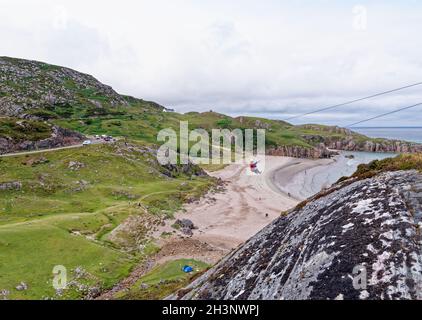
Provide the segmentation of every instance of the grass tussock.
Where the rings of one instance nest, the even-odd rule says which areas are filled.
[[[363,179],[373,176],[379,173],[391,171],[408,170],[415,170],[422,171],[422,153],[417,153],[413,154],[403,154],[398,156],[394,158],[388,158],[381,160],[377,160],[373,161],[368,164],[360,164],[357,170],[352,176],[352,178],[356,178]]]

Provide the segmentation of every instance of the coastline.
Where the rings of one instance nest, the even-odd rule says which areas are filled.
[[[321,182],[339,167],[353,162],[345,157],[345,152],[331,159],[306,159],[275,156],[266,156],[265,171],[258,175],[250,175],[246,173],[249,169],[247,165],[232,164],[208,175],[224,180],[225,188],[223,192],[210,192],[196,202],[184,205],[181,211],[175,213],[174,219],[168,220],[151,235],[160,250],[136,267],[129,277],[117,284],[114,288],[100,296],[98,299],[112,299],[115,293],[131,286],[143,275],[147,273],[156,266],[179,259],[193,259],[213,265],[275,220],[285,211],[292,209],[300,202],[307,198],[303,193],[304,186],[309,183],[308,179],[314,180],[314,176],[323,175],[324,179],[315,184],[316,188],[322,187]],[[188,219],[195,225],[191,235],[183,234],[180,230],[176,230],[173,226],[177,219]]]
[[[276,189],[273,184],[269,182],[268,176],[275,170],[282,166],[288,165],[298,160],[293,158],[267,156],[266,161],[266,171],[260,175],[247,175],[248,166],[233,164],[221,170],[209,174],[226,182],[224,192],[210,193],[196,202],[184,206],[182,210],[175,214],[175,219],[188,219],[192,221],[196,228],[193,232],[191,239],[210,245],[216,249],[226,253],[238,246],[279,216],[282,211],[287,210],[295,206],[299,201]],[[164,247],[167,243],[189,238],[179,234],[170,239],[160,240],[159,244]],[[157,238],[161,232],[174,233],[174,230],[171,226],[174,221],[168,223],[155,234]]]
[[[293,208],[303,199],[298,196],[299,191],[292,186],[287,189],[281,189],[275,179],[276,175],[281,176],[287,182],[305,170],[316,168],[324,168],[334,160],[328,159],[313,160],[276,156],[266,156],[265,171],[259,175],[247,175],[248,166],[232,164],[223,169],[209,174],[214,177],[222,179],[226,184],[224,192],[218,193],[210,193],[195,203],[187,204],[180,211],[175,214],[175,219],[187,219],[193,222],[195,228],[191,236],[185,235],[173,228],[174,220],[167,222],[164,226],[160,226],[153,236],[161,249],[155,263],[163,263],[170,260],[184,258],[191,258],[201,260],[213,264],[268,225],[283,212]],[[172,234],[169,238],[163,239],[160,234]],[[203,248],[199,252],[197,248]]]
[[[138,265],[129,276],[96,299],[103,300],[114,299],[114,294],[132,286],[141,277],[157,266],[167,262],[182,259],[193,259],[213,265],[280,216],[282,212],[290,209],[297,205],[299,201],[282,192],[272,183],[270,178],[273,172],[283,167],[289,168],[300,159],[284,157],[268,156],[266,160],[266,171],[260,175],[247,175],[248,166],[233,164],[225,167],[221,170],[208,173],[212,176],[221,179],[225,182],[225,191],[216,193],[210,192],[196,202],[184,205],[181,211],[175,213],[174,219],[168,220],[154,231],[151,237],[160,250]],[[188,219],[192,221],[195,227],[191,236],[184,234],[172,227],[177,219]],[[166,234],[171,236],[162,237]]]
[[[215,172],[209,173],[210,175],[223,180],[226,184],[224,192],[209,193],[198,201],[184,206],[182,210],[175,214],[175,219],[187,219],[192,221],[195,227],[192,235],[185,235],[173,228],[174,220],[167,222],[164,226],[160,226],[153,236],[157,241],[163,253],[159,261],[166,261],[171,260],[171,256],[196,258],[201,258],[206,262],[213,264],[221,258],[264,228],[283,212],[293,208],[299,203],[334,183],[344,175],[352,174],[360,163],[364,163],[391,156],[390,154],[380,154],[360,152],[340,152],[339,156],[329,159],[306,159],[277,156],[266,156],[265,171],[258,175],[247,175],[248,166],[233,164]],[[190,249],[194,243],[196,247],[206,246],[209,250],[197,252]],[[169,239],[162,239],[161,234],[170,234]],[[351,154],[355,155],[352,160],[345,156]],[[165,251],[170,246],[173,250]]]
[[[395,156],[394,154],[386,153],[359,152],[345,151],[338,151],[340,154],[332,158],[313,161],[310,165],[305,160],[298,170],[281,170],[274,173],[272,183],[279,189],[284,192],[288,192],[297,199],[304,200],[312,196],[335,183],[342,177],[352,175],[357,169],[360,164]]]

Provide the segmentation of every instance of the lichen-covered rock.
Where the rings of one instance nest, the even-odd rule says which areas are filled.
[[[22,188],[22,183],[19,181],[13,181],[11,182],[0,182],[0,190],[21,190]]]
[[[420,230],[422,226],[422,175],[416,171],[399,171],[382,173],[372,178],[360,181],[348,180],[310,199],[307,204],[302,204],[285,216],[280,217],[194,282],[190,286],[171,298],[190,299],[422,299],[422,246]]]

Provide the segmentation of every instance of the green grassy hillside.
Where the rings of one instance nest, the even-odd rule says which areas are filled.
[[[3,137],[17,141],[21,141],[26,140],[33,141],[42,140],[47,138],[51,136],[52,131],[51,126],[44,122],[37,121],[31,120],[25,120],[14,118],[0,118],[0,137]]]
[[[0,114],[6,116],[29,117],[35,117],[43,119],[66,118],[84,118],[108,115],[122,115],[126,113],[126,108],[135,105],[140,109],[155,109],[160,110],[164,108],[155,103],[120,95],[110,87],[103,84],[90,75],[84,74],[67,68],[34,61],[4,57],[0,57],[0,75],[2,80],[0,84]]]
[[[116,136],[123,136],[152,143],[156,143],[157,134],[161,129],[171,128],[179,132],[180,121],[189,121],[189,129],[195,129],[199,128],[204,129],[210,132],[213,129],[266,129],[266,142],[268,146],[278,146],[282,145],[293,146],[312,147],[312,144],[302,137],[303,133],[300,129],[285,122],[260,118],[244,117],[235,118],[211,112],[201,113],[189,113],[185,114],[157,112],[139,113],[135,112],[124,116],[106,117],[98,117],[84,121],[78,120],[54,120],[55,124],[67,128],[89,135],[98,134],[108,134]]]
[[[329,136],[335,138],[343,138],[348,134],[344,132],[329,130],[322,130],[316,126],[294,126],[286,122],[252,117],[242,117],[234,118],[213,112],[179,114],[171,112],[164,112],[165,108],[156,103],[118,94],[112,88],[101,83],[93,77],[67,68],[51,65],[41,62],[4,57],[0,57],[0,75],[5,81],[0,82],[0,116],[9,117],[8,123],[16,122],[12,117],[18,118],[29,117],[35,120],[47,120],[60,126],[87,134],[107,134],[126,137],[146,142],[155,142],[157,134],[162,128],[171,128],[178,129],[180,120],[189,121],[190,129],[201,128],[208,130],[215,128],[240,129],[250,128],[267,130],[267,146],[297,146],[310,148],[316,144],[312,139],[306,139],[305,135]],[[9,134],[0,130],[0,138]],[[43,126],[42,121],[37,126]]]
[[[351,177],[360,179],[367,178],[374,176],[379,173],[384,172],[390,171],[409,170],[417,170],[422,172],[422,154],[403,154],[393,158],[388,158],[381,160],[377,160],[373,161],[368,164],[363,164],[359,165],[357,171]]]
[[[133,300],[151,300],[163,299],[187,285],[207,269],[211,266],[202,262],[190,259],[181,259],[179,260],[171,261],[156,267],[148,273],[140,278],[129,288],[116,294],[116,299]],[[193,267],[193,272],[189,273],[183,273],[182,267],[187,265]]]
[[[0,186],[10,186],[0,192],[0,289],[10,291],[8,298],[37,298],[50,297],[59,298],[52,286],[53,268],[56,264],[67,267],[69,279],[76,282],[61,296],[75,298],[82,297],[97,287],[106,289],[128,274],[132,266],[146,255],[152,247],[147,234],[164,219],[168,218],[188,199],[197,198],[214,184],[214,179],[171,171],[158,164],[149,146],[131,142],[127,147],[123,142],[110,145],[99,145],[17,157],[0,158]],[[135,223],[127,224],[126,232],[118,232],[118,226],[128,221],[135,216]],[[29,289],[21,291],[15,290],[21,281],[27,284]],[[79,279],[74,269],[84,269],[85,276]],[[87,286],[80,289],[81,283]]]

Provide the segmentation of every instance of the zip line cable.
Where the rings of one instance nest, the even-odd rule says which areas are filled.
[[[379,93],[365,97],[353,100],[343,103],[323,108],[309,112],[290,117],[291,118],[284,119],[284,121],[287,121],[298,118],[308,115],[313,114],[320,112],[343,106],[357,102],[380,96],[394,92],[417,86],[422,84],[422,82],[418,82],[418,83],[413,84],[387,91]]]
[[[402,108],[392,111],[375,116],[367,119],[356,122],[345,127],[348,128],[349,128],[355,125],[366,122],[386,116],[392,114],[405,110],[413,108],[422,105],[422,103],[420,103]]]

